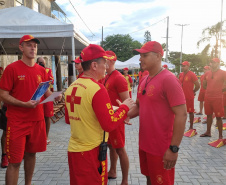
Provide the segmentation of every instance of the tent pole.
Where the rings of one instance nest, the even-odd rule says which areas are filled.
[[[54,85],[53,86],[55,92],[56,90],[56,75],[55,62],[55,57],[56,56],[52,55],[52,69],[54,80]]]
[[[75,60],[75,50],[74,37],[72,37],[72,60]],[[73,61],[72,65],[73,63],[73,82],[76,78],[75,69],[75,64]]]

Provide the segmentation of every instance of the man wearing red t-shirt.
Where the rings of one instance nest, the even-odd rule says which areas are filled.
[[[50,118],[54,115],[53,110],[53,102],[47,102],[46,104],[45,102],[43,106],[44,110],[44,114],[46,126],[46,133],[47,141],[47,145],[51,143],[50,139],[49,138],[49,132],[51,123],[51,119]],[[46,71],[48,75],[48,81],[52,80],[52,83],[50,84],[54,84],[54,78],[52,72],[52,70],[51,69],[46,67],[46,63],[44,59],[45,58],[39,57],[37,59],[37,64],[38,64],[45,68]],[[53,93],[53,88],[49,88],[51,92],[52,91]]]
[[[128,84],[129,95],[131,99],[132,97],[132,89],[133,81],[131,77],[128,73],[129,69],[128,68],[124,68],[123,71],[124,76]]]
[[[136,103],[136,107],[129,111],[128,115],[132,118],[139,114],[140,123],[139,134],[139,152],[141,173],[145,175],[147,179],[147,185],[155,185],[159,184],[166,185],[174,185],[175,166],[178,155],[179,146],[183,137],[187,115],[186,112],[185,99],[183,91],[179,81],[171,72],[162,68],[161,63],[163,52],[161,44],[155,41],[149,41],[143,45],[141,49],[134,50],[140,54],[141,67],[149,72],[149,76],[145,77],[141,83],[138,90]]]
[[[204,75],[208,70],[209,72],[210,68],[209,66],[204,66],[204,73],[202,76],[201,74],[200,80],[201,86],[198,98],[198,100],[200,103],[200,110],[197,114],[196,112],[196,115],[202,115],[203,113],[202,114],[204,104],[205,90],[203,87],[203,85]]]
[[[194,98],[196,91],[198,91],[200,87],[197,76],[191,71],[189,70],[190,64],[188,61],[184,61],[182,64],[182,70],[183,72],[179,75],[179,79],[181,83],[184,93],[186,100],[187,112],[189,113],[190,125],[189,129],[191,133],[196,129],[193,129],[194,113]],[[194,87],[195,85],[195,89]]]
[[[207,116],[207,131],[203,134],[199,136],[202,137],[211,137],[211,133],[212,117],[213,113],[215,113],[219,134],[219,139],[223,139],[222,130],[222,117],[224,116],[223,99],[223,91],[222,93],[223,86],[226,81],[226,72],[220,69],[220,60],[217,58],[213,58],[210,63],[210,67],[212,69],[204,74],[203,86],[205,90],[206,88],[205,99],[204,107],[205,109],[205,113]]]
[[[78,56],[74,61],[75,63],[75,68],[78,72],[79,73],[77,77],[78,78],[80,78],[83,74],[83,69],[81,63],[82,62]]]
[[[124,120],[126,119],[128,110],[134,106],[134,102],[129,98],[127,99],[120,105],[118,110],[114,113],[111,102],[106,89],[102,84],[98,83],[98,80],[104,78],[106,69],[106,62],[105,58],[111,57],[107,55],[102,47],[94,44],[91,44],[83,49],[81,54],[82,65],[84,72],[83,76],[79,78],[69,86],[65,93],[66,114],[65,119],[67,123],[70,123],[71,129],[71,135],[68,148],[68,159],[70,175],[70,185],[107,185],[108,178],[107,165],[107,148],[108,132],[110,132],[117,128],[120,124],[124,124]]]
[[[143,79],[143,77],[147,76],[148,74],[149,76],[149,72],[146,70],[144,71],[141,67],[141,63],[140,66],[140,70],[138,74],[139,78],[139,85]]]
[[[108,179],[114,179],[117,177],[116,170],[118,156],[119,156],[122,173],[122,181],[121,185],[127,185],[128,183],[128,179],[129,161],[125,148],[125,126],[126,125],[122,124],[113,131],[109,133],[109,138],[108,142],[110,151],[110,156],[111,164],[110,169],[108,173]],[[111,56],[107,60],[106,64],[107,64],[106,70],[107,74],[104,80],[103,79],[103,83],[107,90],[113,106],[118,106],[117,99],[121,101],[123,101],[129,97],[127,82],[123,75],[115,69],[115,62],[117,59],[117,57],[113,51],[106,51],[107,54]]]
[[[39,40],[30,35],[25,35],[20,39],[19,48],[23,55],[21,60],[14,62],[6,67],[0,82],[0,95],[2,99],[7,105],[7,110],[6,114],[7,118],[7,133],[6,150],[9,163],[6,173],[6,184],[17,184],[19,175],[19,168],[22,161],[24,158],[25,182],[26,185],[31,184],[32,177],[35,165],[36,152],[42,152],[46,150],[46,137],[45,124],[43,110],[43,105],[35,100],[30,100],[36,89],[40,83],[48,80],[47,74],[44,68],[36,64],[34,60],[37,54],[37,44],[40,44]],[[51,93],[48,89],[44,96],[48,97]]]

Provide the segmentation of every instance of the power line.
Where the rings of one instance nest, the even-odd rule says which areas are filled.
[[[87,25],[78,12],[75,8],[71,1],[72,0],[69,0],[70,3],[77,14],[80,18],[87,28],[93,35],[94,36],[96,35],[94,34],[93,33]]]

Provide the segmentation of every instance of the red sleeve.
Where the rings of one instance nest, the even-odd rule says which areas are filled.
[[[65,106],[65,120],[66,124],[70,124],[68,112],[66,105]]]
[[[122,93],[123,92],[128,91],[128,85],[126,80],[123,76],[119,76],[115,79],[114,83],[116,83],[116,88],[118,93]]]
[[[3,74],[0,81],[0,88],[2,89],[10,92],[12,90],[15,79],[14,79],[15,77],[13,68],[9,66],[7,66],[3,73]]]
[[[195,73],[192,73],[192,81],[195,82],[198,80],[198,79]]]
[[[170,105],[170,107],[172,107],[184,104],[186,103],[184,93],[181,85],[178,79],[177,78],[172,76],[173,77],[166,78],[163,85],[165,94]]]
[[[120,125],[118,124],[124,124],[124,120],[125,120],[127,116],[127,111],[128,113],[129,109],[126,105],[121,105],[118,110],[114,113],[112,106],[110,102],[111,102],[106,89],[105,88],[101,88],[94,96],[92,102],[92,106],[98,120],[103,130],[110,132],[115,129]]]
[[[128,75],[129,79],[129,82],[132,83],[133,81],[131,77],[131,76]]]

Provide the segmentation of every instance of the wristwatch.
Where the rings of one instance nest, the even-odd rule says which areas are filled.
[[[170,149],[173,153],[177,153],[179,151],[179,147],[178,147],[175,145],[170,145],[169,149],[170,147]]]

